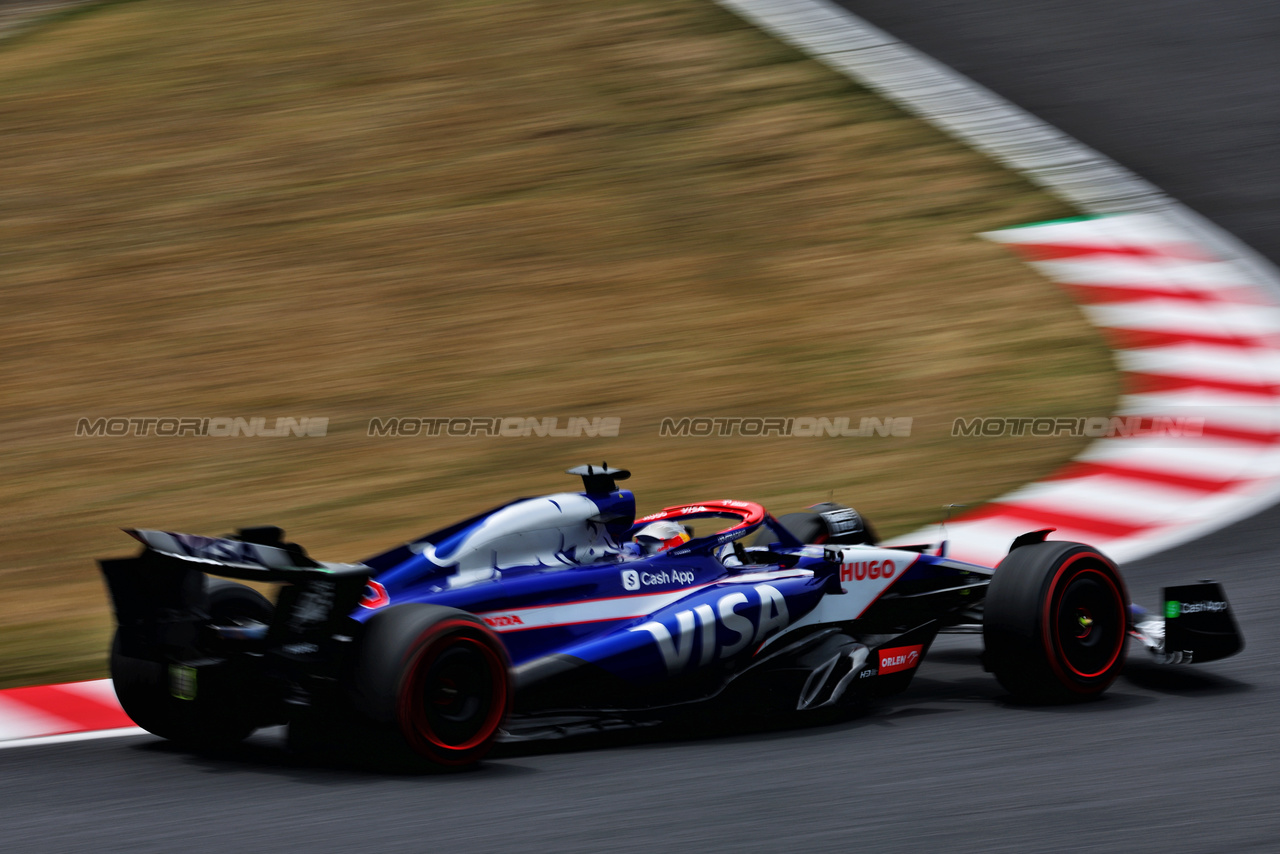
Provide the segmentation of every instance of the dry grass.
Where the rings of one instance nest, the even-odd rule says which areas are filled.
[[[0,496],[6,515],[0,585],[0,685],[102,675],[110,616],[92,558],[129,551],[118,525],[218,533],[254,521],[279,523],[320,557],[352,560],[514,496],[574,487],[558,469],[601,458],[631,467],[642,509],[710,497],[754,498],[782,513],[835,493],[895,533],[929,520],[943,501],[979,502],[1051,469],[1078,449],[1067,439],[984,444],[948,438],[952,418],[980,413],[1048,415],[1106,410],[1115,395],[1108,354],[1065,297],[974,233],[1067,213],[1029,186],[701,0],[151,0],[102,6],[0,46],[0,353]],[[611,439],[368,438],[368,418],[400,415],[621,416],[622,436]],[[910,439],[659,439],[662,416],[913,416]],[[329,416],[328,438],[74,438],[78,417],[115,416]]]

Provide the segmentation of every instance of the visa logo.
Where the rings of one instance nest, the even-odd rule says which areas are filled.
[[[714,605],[703,603],[676,613],[674,629],[659,621],[653,620],[631,628],[631,632],[647,632],[656,643],[669,673],[675,674],[685,670],[693,659],[695,639],[699,648],[698,666],[705,666],[715,658],[718,650],[719,658],[729,658],[751,645],[759,645],[772,631],[784,629],[790,622],[785,597],[775,588],[767,584],[758,584],[753,589],[760,607],[756,623],[737,610],[752,603],[746,592],[736,591],[722,596]],[[730,638],[726,644],[718,643],[718,630],[721,625],[728,631]]]

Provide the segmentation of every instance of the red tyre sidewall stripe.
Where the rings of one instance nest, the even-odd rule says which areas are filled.
[[[424,738],[431,748],[432,758],[443,764],[466,764],[477,758],[469,753],[483,746],[493,735],[506,717],[511,699],[508,682],[506,658],[499,651],[501,642],[494,638],[486,644],[488,629],[466,620],[452,619],[434,625],[422,634],[412,649],[397,707],[402,730],[412,743]],[[472,643],[490,663],[494,702],[483,725],[475,736],[460,745],[449,745],[440,740],[426,723],[424,710],[420,727],[415,719],[415,699],[421,695],[421,679],[440,654],[457,642]]]
[[[1091,573],[1100,576],[1115,598],[1120,619],[1127,624],[1127,610],[1126,597],[1114,578],[1108,573],[1092,567],[1078,568],[1059,588],[1059,583],[1063,576],[1074,564],[1083,559],[1094,560],[1108,567],[1108,561],[1100,554],[1093,552],[1084,552],[1072,556],[1059,567],[1050,584],[1050,595],[1046,597],[1042,614],[1042,634],[1046,649],[1051,653],[1047,658],[1061,684],[1078,693],[1091,693],[1097,690],[1098,685],[1080,685],[1075,679],[1095,679],[1104,674],[1116,663],[1123,651],[1127,638],[1126,625],[1120,625],[1115,650],[1105,666],[1093,674],[1082,674],[1069,662],[1058,640],[1053,615],[1061,602],[1062,594],[1076,577]],[[1071,670],[1071,675],[1062,669],[1062,663]]]

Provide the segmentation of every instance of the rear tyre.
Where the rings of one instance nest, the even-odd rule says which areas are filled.
[[[352,695],[355,711],[371,725],[367,745],[379,761],[441,769],[455,769],[474,764],[489,751],[510,708],[512,689],[509,659],[500,638],[476,616],[453,608],[416,603],[394,606],[376,614],[367,622],[357,653]]]
[[[209,578],[207,587],[208,609],[212,623],[224,625],[251,620],[261,622],[270,622],[274,612],[274,605],[262,594],[243,584],[220,578]]]
[[[1043,542],[1016,548],[998,566],[985,598],[984,639],[987,666],[1017,700],[1039,703],[1066,702],[1098,696],[1116,680],[1125,662],[1129,598],[1119,571],[1111,561],[1089,545],[1065,542]]]
[[[824,502],[802,512],[789,513],[778,517],[778,521],[794,536],[804,544],[854,545],[858,544],[875,545],[878,541],[876,533],[870,523],[852,508],[830,502]],[[767,546],[777,538],[767,527],[763,527],[756,535],[752,543],[756,546]],[[832,530],[832,524],[837,525],[837,530]]]
[[[179,699],[173,695],[169,666],[164,663],[122,655],[118,630],[112,645],[110,666],[114,689],[124,711],[139,726],[160,737],[195,747],[223,747],[242,741],[258,726],[246,695],[230,666],[202,672],[193,699]],[[274,608],[265,597],[244,585],[222,579],[209,579],[208,584],[208,608],[213,622],[223,624],[251,620],[270,622]]]
[[[777,519],[786,529],[802,543],[806,544],[826,542],[829,536],[829,532],[823,520],[818,514],[810,512],[797,512],[782,515]],[[771,532],[765,528],[757,539],[771,540],[776,539]],[[763,546],[769,543],[756,543]]]

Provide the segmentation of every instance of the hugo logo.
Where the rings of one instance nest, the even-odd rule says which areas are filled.
[[[891,559],[882,561],[861,561],[849,563],[842,563],[840,567],[840,578],[842,582],[847,581],[886,578],[892,578],[896,570],[895,564]]]

